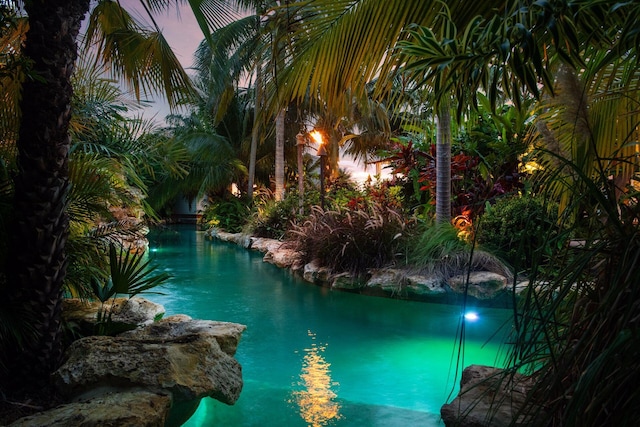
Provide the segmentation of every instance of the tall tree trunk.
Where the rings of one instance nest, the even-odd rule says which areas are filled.
[[[250,200],[253,196],[253,190],[255,179],[255,173],[257,152],[257,148],[259,141],[261,117],[262,117],[263,94],[262,87],[262,68],[260,64],[258,64],[256,72],[254,112],[254,118],[249,159],[248,184],[247,194]]]
[[[65,250],[69,223],[65,208],[69,186],[68,171],[68,157],[70,138],[68,133],[72,88],[70,80],[77,55],[76,39],[82,20],[89,9],[90,0],[32,0],[24,3],[30,25],[23,52],[32,62],[32,78],[27,78],[23,86],[21,107],[22,117],[18,141],[18,172],[15,178],[14,221],[12,229],[12,248],[9,256],[7,297],[13,306],[26,308],[29,312],[29,321],[36,331],[36,337],[27,340],[9,356],[10,375],[16,380],[15,384],[33,389],[48,383],[49,375],[59,362],[61,354],[61,317],[62,287],[67,265]]]
[[[281,109],[276,118],[276,148],[275,171],[275,197],[276,201],[281,201],[284,197],[284,150],[285,128],[285,119],[286,111],[285,109]]]
[[[451,220],[451,124],[451,120],[449,104],[446,100],[442,100],[438,108],[437,123],[436,148],[436,224],[449,223]]]

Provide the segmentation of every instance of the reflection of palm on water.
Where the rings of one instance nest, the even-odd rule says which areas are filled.
[[[337,396],[335,392],[332,390],[332,386],[338,384],[332,382],[331,376],[330,365],[321,354],[326,350],[326,345],[317,346],[314,342],[310,348],[306,348],[304,357],[302,361],[302,370],[297,385],[303,387],[303,389],[294,391],[293,394],[294,401],[299,407],[301,417],[307,422],[310,427],[316,427],[325,426],[341,417],[340,412],[340,404],[334,401]],[[309,331],[309,336],[315,341],[315,334]]]

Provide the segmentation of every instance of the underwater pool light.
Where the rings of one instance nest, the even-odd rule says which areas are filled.
[[[464,315],[465,320],[475,322],[473,321],[477,321],[479,318],[479,317],[477,313],[473,311],[468,311],[470,312],[466,312]]]

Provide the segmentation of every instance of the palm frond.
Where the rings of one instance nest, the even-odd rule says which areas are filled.
[[[171,108],[175,108],[189,99],[193,94],[193,88],[189,78],[161,32],[148,30],[116,2],[100,2],[92,11],[87,28],[85,44],[96,52],[96,59],[107,67],[112,76],[128,85],[138,99],[156,94],[165,96]]]

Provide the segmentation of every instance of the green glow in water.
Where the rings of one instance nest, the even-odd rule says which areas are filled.
[[[456,364],[459,356],[457,338],[464,314],[459,307],[393,300],[332,291],[303,282],[290,274],[262,261],[262,254],[245,250],[229,244],[207,241],[201,233],[185,227],[176,234],[167,232],[151,234],[151,247],[159,249],[149,255],[175,277],[162,291],[165,295],[147,297],[164,305],[168,315],[182,313],[195,318],[235,322],[247,325],[236,355],[243,368],[244,387],[238,402],[231,407],[206,397],[186,426],[403,426],[438,426],[440,406],[457,392]],[[492,335],[509,322],[510,311],[475,308],[478,319],[465,325],[466,342],[460,368],[473,364],[497,365],[503,334]]]

